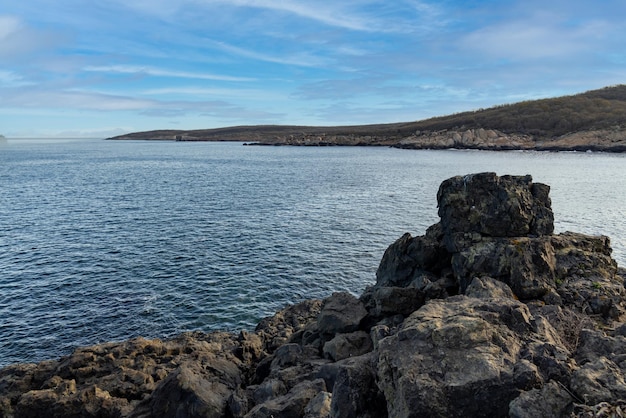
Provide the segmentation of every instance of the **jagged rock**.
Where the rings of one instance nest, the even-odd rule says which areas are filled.
[[[586,404],[593,405],[603,402],[609,402],[616,399],[626,399],[626,384],[624,380],[624,371],[619,368],[614,362],[605,357],[601,357],[593,361],[588,362],[579,369],[574,372],[570,383],[572,391]]]
[[[558,356],[562,351],[553,346],[555,358],[545,354],[540,358],[538,348],[530,346],[538,340],[549,339],[535,330],[532,318],[526,304],[510,299],[481,299],[457,296],[444,300],[432,300],[406,319],[398,333],[379,341],[378,384],[387,401],[389,415],[395,417],[503,416],[507,414],[509,403],[522,391],[541,386],[544,379],[541,363],[551,359],[556,364],[564,363]]]
[[[367,311],[361,302],[354,296],[347,292],[334,293],[334,294],[325,300],[322,308],[317,320],[317,325],[322,333],[330,334],[352,332],[357,330],[361,321],[367,316]]]
[[[408,315],[423,305],[426,299],[426,294],[423,290],[416,288],[388,287],[377,287],[372,289],[371,294],[371,300],[372,308],[369,313],[375,316],[380,316],[396,314]]]
[[[437,198],[444,234],[448,236],[460,233],[478,233],[484,236],[495,237],[521,237],[529,235],[550,235],[553,231],[553,214],[551,208],[551,202],[548,196],[549,186],[532,182],[532,176],[505,176],[499,177],[494,173],[479,173],[474,175],[457,176],[444,181],[438,191]],[[453,248],[448,247],[449,252],[455,252]]]
[[[371,354],[353,358],[349,362],[345,362],[340,365],[333,387],[333,395],[331,409],[333,418],[349,418],[353,417],[372,418],[384,418],[387,416],[386,403],[376,384],[376,373],[373,365],[375,361],[375,357]]]
[[[318,300],[308,300],[297,304],[289,306],[270,317],[261,320],[254,331],[264,340],[266,350],[270,353],[280,346],[288,341],[293,334],[302,329],[313,320],[316,319],[321,309],[322,301]]]
[[[247,418],[287,418],[300,417],[304,415],[304,411],[308,404],[313,399],[321,392],[326,392],[326,387],[323,379],[317,379],[312,381],[305,381],[297,385],[286,394],[267,401],[254,407],[249,413],[244,416]]]
[[[541,388],[524,392],[510,403],[509,408],[509,418],[535,418],[539,417],[546,418],[559,418],[564,416],[564,412],[568,410],[574,400],[568,390],[560,384],[551,380]]]
[[[227,403],[232,393],[241,383],[240,372],[236,364],[215,358],[211,361],[209,374],[198,362],[188,362],[180,366],[165,379],[148,398],[130,415],[135,418],[156,416],[163,417],[212,417],[216,418],[226,416]]]
[[[330,418],[331,411],[332,393],[322,391],[315,396],[306,406],[304,412],[304,418]]]
[[[485,299],[496,298],[509,298],[514,299],[515,295],[509,286],[502,282],[488,277],[474,277],[467,288],[465,293],[467,296]]]
[[[442,244],[443,232],[440,223],[429,227],[424,236],[413,238],[409,233],[405,234],[389,247],[385,252],[376,273],[377,286],[386,287],[408,287],[412,281],[418,278],[425,272],[431,272],[436,278],[444,267],[449,266],[450,255]]]
[[[338,361],[349,357],[361,355],[370,352],[373,348],[373,344],[369,334],[363,331],[356,331],[352,333],[338,334],[331,340],[324,345],[323,350],[324,356],[334,361]]]
[[[437,195],[441,220],[418,238],[406,233],[384,252],[374,283],[358,298],[348,293],[336,293],[322,301],[308,301],[290,306],[259,322],[254,332],[226,333],[186,333],[167,341],[139,339],[80,348],[62,359],[33,365],[16,365],[0,370],[0,417],[137,417],[156,416],[273,417],[341,418],[514,416],[579,417],[618,416],[625,410],[626,388],[626,273],[611,257],[610,239],[573,233],[552,234],[553,229],[548,186],[532,182],[531,176],[497,176],[490,172],[444,180]],[[504,134],[477,129],[464,132],[420,132],[434,141],[458,140],[470,143],[490,141],[497,147]],[[321,144],[337,138],[322,136],[307,139]]]

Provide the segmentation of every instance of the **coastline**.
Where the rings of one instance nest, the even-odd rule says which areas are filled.
[[[416,238],[406,234],[388,247],[379,265],[376,284],[359,296],[339,292],[323,300],[311,300],[287,308],[261,321],[253,332],[184,333],[168,341],[138,339],[79,348],[69,356],[36,364],[18,364],[0,370],[0,406],[3,416],[183,416],[248,417],[293,416],[319,417],[338,416],[496,416],[534,417],[558,410],[557,416],[582,416],[600,406],[609,410],[622,407],[626,386],[620,384],[626,372],[620,360],[626,353],[626,307],[625,272],[611,259],[610,238],[570,233],[554,234],[548,186],[533,182],[530,176],[497,176],[490,172],[451,178],[442,183],[437,196],[441,221]]]
[[[359,133],[357,128],[353,127],[316,128],[312,127],[260,127],[234,127],[227,130],[222,129],[193,131],[155,131],[134,133],[111,138],[107,140],[132,140],[194,142],[242,142],[248,146],[307,146],[311,147],[330,146],[379,146],[418,150],[427,149],[438,150],[455,149],[499,151],[592,152],[626,153],[626,130],[597,130],[577,132],[554,138],[545,138],[524,134],[505,133],[494,129],[475,129],[407,132],[395,135]]]

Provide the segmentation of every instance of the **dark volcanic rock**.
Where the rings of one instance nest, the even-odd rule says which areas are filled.
[[[499,177],[494,173],[480,173],[471,175],[453,177],[442,183],[437,194],[439,213],[445,234],[451,238],[458,233],[477,233],[484,236],[497,237],[516,237],[529,235],[550,235],[553,231],[553,214],[551,208],[551,202],[548,196],[550,186],[532,182],[531,176],[505,176]]]
[[[554,236],[548,186],[532,182],[531,176],[497,176],[489,172],[444,180],[437,195],[441,220],[419,237],[404,234],[384,252],[374,283],[358,298],[345,292],[291,306],[260,322],[253,333],[186,333],[168,341],[140,339],[81,348],[61,360],[28,365],[16,365],[0,370],[0,418],[9,417],[299,417],[316,418],[455,417],[586,417],[623,416],[626,409],[626,312],[625,272],[611,257],[610,239],[568,232]]]

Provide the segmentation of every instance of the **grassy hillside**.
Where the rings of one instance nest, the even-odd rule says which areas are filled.
[[[570,96],[521,102],[516,104],[504,105],[477,111],[461,113],[417,122],[415,126],[427,130],[477,128],[496,129],[506,133],[513,133],[533,135],[539,138],[551,138],[582,130],[609,129],[617,125],[626,125],[626,85],[619,85]]]
[[[319,127],[270,125],[256,126],[240,126],[214,129],[185,131],[173,130],[160,130],[123,135],[110,139],[168,139],[216,141],[253,141],[261,143],[314,145],[324,141],[328,144],[347,145],[396,145],[404,138],[417,136],[440,131],[461,131],[483,129],[494,130],[506,135],[526,136],[535,142],[549,142],[557,138],[582,132],[626,131],[626,85],[617,85],[570,96],[521,102],[461,113],[414,122],[350,126]],[[413,147],[419,147],[419,140],[414,142]],[[480,144],[474,144],[476,148],[481,148]],[[612,142],[619,141],[613,137]]]

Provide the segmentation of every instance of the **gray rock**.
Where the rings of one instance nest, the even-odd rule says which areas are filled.
[[[344,418],[361,417],[382,418],[387,416],[386,403],[376,384],[376,373],[373,365],[376,359],[372,354],[362,356],[353,358],[349,361],[344,362],[339,365],[337,374],[333,388],[333,395],[331,409],[333,418]]]
[[[322,392],[326,392],[326,388],[323,378],[311,381],[305,381],[295,386],[286,394],[267,401],[254,407],[249,413],[244,416],[247,418],[287,418],[300,417],[305,414],[305,409],[312,399]]]
[[[570,385],[572,390],[579,399],[583,400],[586,405],[594,405],[603,402],[609,402],[619,399],[626,399],[626,384],[624,380],[624,372],[613,362],[605,357],[601,357],[596,360],[587,363],[573,373]]]
[[[526,360],[527,347],[538,340],[548,339],[533,330],[532,318],[525,304],[511,299],[487,300],[458,296],[443,300],[433,300],[407,318],[398,333],[379,341],[378,384],[386,399],[390,416],[397,417],[503,416],[508,413],[508,405],[522,390],[528,390],[541,385],[543,377],[539,365]],[[534,354],[539,354],[538,350],[531,350]]]
[[[440,224],[435,224],[429,228],[424,236],[413,238],[410,234],[406,233],[388,248],[385,252],[376,273],[377,286],[406,287],[421,273],[425,271],[432,272],[437,276],[444,267],[448,265],[450,256],[442,244],[443,231]]]
[[[176,418],[181,416],[192,417],[205,417],[219,418],[225,416],[228,401],[233,391],[241,381],[240,372],[236,366],[214,359],[212,367],[216,374],[206,372],[198,363],[186,363],[168,376],[142,405],[131,414],[132,417],[151,417],[155,416]]]
[[[509,286],[502,282],[488,277],[474,277],[471,281],[465,293],[467,296],[485,299],[498,298],[507,298],[514,299],[515,295]]]
[[[509,408],[509,418],[535,418],[539,417],[546,418],[558,418],[567,416],[572,403],[574,400],[566,388],[554,381],[549,381],[541,389],[534,389],[524,392],[510,403]]]
[[[318,327],[321,332],[326,334],[330,334],[352,332],[357,330],[361,321],[367,316],[367,311],[361,302],[354,296],[346,292],[335,293],[325,300],[322,308],[317,320]]]
[[[373,344],[369,334],[363,331],[356,331],[352,333],[338,334],[324,345],[323,350],[324,356],[334,361],[338,361],[346,358],[359,356],[373,350]]]
[[[375,316],[386,316],[395,314],[408,315],[416,310],[424,304],[426,299],[426,293],[418,288],[394,287],[376,287],[372,289],[371,299],[373,302],[373,309],[369,312]]]
[[[454,177],[444,181],[439,188],[437,198],[444,234],[449,235],[460,233],[476,232],[484,236],[497,237],[519,237],[529,235],[550,235],[553,231],[553,215],[548,195],[549,185],[533,184],[531,176],[505,176],[499,177],[494,173],[479,173],[470,175]]]
[[[332,394],[328,392],[322,392],[318,393],[306,406],[304,412],[304,418],[330,418],[331,410]]]

